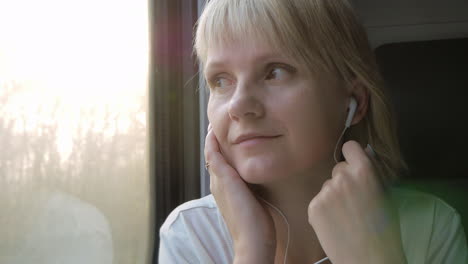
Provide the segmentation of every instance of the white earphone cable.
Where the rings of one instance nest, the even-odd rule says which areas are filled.
[[[285,215],[280,210],[270,203],[261,197],[259,197],[261,200],[278,212],[283,218],[286,224],[287,228],[287,241],[285,250],[284,263],[285,264],[286,264],[287,256],[290,240],[290,230],[289,224]]]
[[[257,197],[259,198],[268,205],[275,210],[281,215],[285,222],[287,227],[287,241],[285,251],[284,262],[282,263],[286,264],[287,259],[287,255],[289,247],[290,239],[290,227],[286,217],[282,212],[282,211],[267,201],[261,197]],[[314,264],[318,264],[323,262],[329,258],[327,257],[326,257],[322,259],[314,263]]]
[[[338,146],[342,139],[348,127],[345,126],[345,127],[342,132],[336,144],[333,155],[335,162],[338,163],[338,159],[336,158],[336,154],[338,147]]]
[[[322,259],[314,263],[314,264],[318,264],[323,262],[329,259],[330,258],[326,257]]]

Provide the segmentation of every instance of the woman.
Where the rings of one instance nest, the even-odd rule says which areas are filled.
[[[401,158],[389,108],[382,89],[382,82],[364,29],[358,22],[350,5],[346,0],[212,0],[205,7],[196,32],[195,49],[202,65],[210,92],[208,111],[210,125],[205,147],[205,156],[211,177],[210,187],[212,195],[183,204],[173,211],[160,230],[160,263],[327,263],[339,264],[360,263],[464,263],[467,259],[466,243],[459,215],[449,206],[432,196],[391,188],[391,184],[405,166]]]

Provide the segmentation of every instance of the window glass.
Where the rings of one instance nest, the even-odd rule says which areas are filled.
[[[147,162],[146,112],[147,108],[148,22],[147,0],[83,0],[79,1],[59,0],[1,0],[0,5],[0,211],[0,263],[100,263],[144,263],[148,248],[149,192]]]

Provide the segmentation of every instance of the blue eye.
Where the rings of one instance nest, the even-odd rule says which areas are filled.
[[[284,70],[280,68],[275,68],[269,72],[266,78],[268,80],[274,79],[279,80],[277,79],[281,80],[284,75]]]
[[[267,73],[266,80],[268,80],[278,81],[285,80],[288,76],[289,72],[283,68],[281,67],[276,67],[272,68],[268,74]]]
[[[227,77],[217,76],[210,79],[206,79],[208,80],[209,87],[212,89],[225,89],[235,84],[235,81]]]
[[[218,78],[215,80],[214,87],[219,88],[223,88],[228,86],[233,83],[232,82],[225,78]]]

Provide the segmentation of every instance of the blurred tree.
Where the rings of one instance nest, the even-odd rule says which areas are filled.
[[[53,106],[44,105],[39,102],[34,116],[30,116],[24,111],[11,113],[13,98],[25,90],[17,83],[4,84],[0,83],[0,207],[3,212],[11,213],[9,218],[0,220],[0,236],[8,241],[14,241],[22,228],[20,223],[14,223],[13,218],[28,218],[27,204],[36,198],[28,195],[32,190],[44,188],[61,190],[95,206],[106,216],[110,223],[114,242],[115,263],[142,263],[146,247],[146,230],[149,206],[148,201],[148,182],[146,171],[146,125],[138,118],[145,115],[145,96],[140,97],[140,107],[126,112],[113,110],[107,106],[96,106],[92,109],[82,109],[73,136],[71,153],[65,158],[59,150],[58,144],[59,130],[62,125],[59,116],[66,108],[58,98]],[[9,247],[0,243],[0,251]],[[121,127],[122,122],[127,122],[128,126]],[[53,120],[53,122],[39,122],[42,120]],[[104,108],[104,115],[97,114]],[[12,242],[9,246],[13,247],[16,243]],[[34,129],[29,128],[34,123]]]

